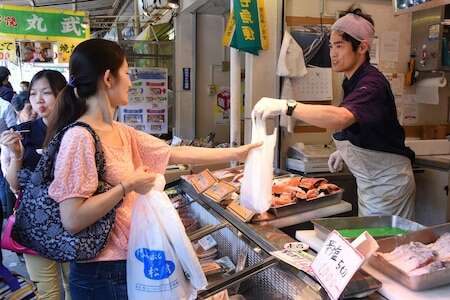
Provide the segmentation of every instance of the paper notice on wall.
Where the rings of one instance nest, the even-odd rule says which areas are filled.
[[[416,104],[403,104],[402,119],[402,125],[412,125],[417,124],[418,114],[418,105]]]
[[[399,59],[400,32],[392,32],[386,31],[388,32],[383,32],[381,35],[381,48],[380,46],[381,57],[384,62],[393,63],[397,63]]]
[[[415,94],[405,94],[400,97],[396,97],[396,103],[398,119],[401,125],[412,125],[417,124],[418,116],[418,106]]]
[[[387,80],[389,81],[391,88],[392,91],[395,96],[403,95],[404,89],[404,74],[402,73],[383,73]]]
[[[119,110],[119,120],[136,129],[152,134],[164,134],[168,132],[168,103],[167,80],[167,69],[163,68],[130,68],[129,70],[132,83],[132,87],[129,92],[129,104]]]
[[[443,77],[437,77],[435,78],[428,78],[420,81],[416,84],[416,88],[417,100],[419,103],[439,105],[439,88],[447,86],[447,80]]]
[[[380,47],[379,38],[374,38],[370,49],[370,60],[371,64],[377,65],[379,64],[380,56]]]

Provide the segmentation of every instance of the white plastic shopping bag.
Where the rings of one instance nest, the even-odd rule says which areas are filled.
[[[274,152],[277,136],[276,127],[271,135],[267,135],[266,130],[266,122],[259,118],[255,118],[252,113],[252,137],[251,142],[254,143],[263,142],[263,146],[251,150],[245,162],[244,175],[241,187],[240,196],[241,205],[256,213],[262,213],[266,211],[270,208],[272,197],[273,163],[274,159]]]
[[[163,191],[164,182],[161,187],[155,188],[147,194],[138,198],[133,209],[132,219],[128,247],[127,270],[127,284],[128,298],[132,300],[149,299],[180,300],[196,299],[197,291],[206,287],[207,281],[191,243],[187,235],[177,212],[167,196]]]

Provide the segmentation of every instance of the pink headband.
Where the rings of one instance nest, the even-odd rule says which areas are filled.
[[[348,34],[354,38],[359,41],[367,41],[369,49],[371,47],[375,32],[374,27],[369,21],[362,17],[352,13],[349,13],[344,16],[340,18],[332,25],[331,30],[336,31],[344,32]]]

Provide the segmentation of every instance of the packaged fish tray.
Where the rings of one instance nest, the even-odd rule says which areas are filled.
[[[428,289],[444,285],[450,284],[450,223],[431,227],[404,235],[382,239],[377,241],[380,247],[379,249],[369,260],[370,265],[374,268],[410,289],[416,291]]]

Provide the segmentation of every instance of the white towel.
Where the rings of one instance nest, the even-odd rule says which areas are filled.
[[[302,48],[295,40],[288,31],[285,31],[278,61],[277,70],[277,75],[285,77],[302,77],[307,74],[307,70],[305,64]]]

